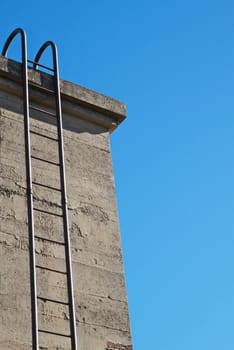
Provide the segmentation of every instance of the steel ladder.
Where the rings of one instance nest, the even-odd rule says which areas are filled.
[[[32,345],[33,350],[40,350],[40,337],[47,334],[53,337],[58,337],[58,342],[61,337],[70,338],[70,350],[78,350],[77,343],[76,324],[73,286],[71,254],[69,232],[68,211],[64,158],[63,133],[59,74],[57,48],[54,42],[48,41],[43,44],[39,50],[33,61],[28,59],[27,54],[27,40],[25,30],[18,28],[10,34],[2,50],[2,56],[6,57],[10,44],[18,33],[21,37],[22,57],[22,76],[23,94],[24,116],[25,152],[27,191],[28,223],[30,263],[31,299],[32,335]],[[47,92],[55,98],[55,112],[53,113],[34,106],[31,102],[30,97],[30,87],[31,83],[28,77],[28,72],[29,68],[38,70],[38,66],[50,72],[53,78],[53,89]],[[68,307],[69,313],[69,334],[63,333],[53,330],[43,329],[39,323],[38,310],[38,301],[48,302],[57,305],[64,305]],[[61,274],[66,275],[67,301],[58,300],[38,293],[38,283],[37,274],[48,270],[50,274]],[[53,268],[37,263],[37,258],[35,249],[37,241],[47,242],[45,243],[64,246],[65,271]],[[63,225],[63,241],[55,240],[35,233],[35,228],[34,217],[36,212],[39,212],[43,215],[61,217]],[[59,168],[60,186],[59,188],[54,187],[47,184],[34,181],[33,176],[33,159]],[[61,203],[61,214],[39,208],[36,208],[34,190],[36,186],[60,193]],[[51,161],[43,159],[32,153],[31,138],[32,133],[42,138],[47,138],[57,143],[58,157],[58,162]],[[53,118],[55,122],[57,133],[57,137],[53,137],[31,130],[30,125],[31,114],[33,110],[47,117]],[[40,64],[40,59],[44,52],[49,46],[52,50],[53,68]]]

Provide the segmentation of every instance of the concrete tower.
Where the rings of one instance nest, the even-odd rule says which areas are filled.
[[[38,332],[39,350],[71,350],[69,335],[69,320],[71,316],[66,303],[67,298],[66,269],[63,239],[63,224],[61,220],[61,200],[59,180],[58,160],[57,129],[51,116],[55,113],[54,97],[51,92],[52,76],[34,69],[28,69],[30,102],[34,106],[30,111],[30,128],[31,144],[34,217],[37,296],[37,308],[38,330],[32,325],[32,305],[31,301],[32,275],[30,260],[30,240],[28,226],[28,205],[25,151],[25,130],[21,64],[1,56],[0,61],[0,297],[0,350],[32,350],[32,334]],[[70,235],[76,326],[78,345],[77,350],[132,350],[131,340],[118,220],[109,139],[109,135],[125,117],[125,106],[117,101],[66,81],[60,79],[63,119],[63,132]]]

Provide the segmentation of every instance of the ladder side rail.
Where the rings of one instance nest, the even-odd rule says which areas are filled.
[[[37,301],[36,297],[37,293],[36,274],[35,261],[36,261],[35,252],[34,227],[33,202],[32,179],[31,152],[30,129],[29,101],[28,82],[27,52],[27,40],[25,30],[18,28],[11,33],[6,42],[2,51],[2,55],[6,57],[8,49],[12,41],[18,33],[21,37],[22,57],[22,64],[23,86],[23,94],[24,116],[24,125],[25,147],[26,178],[27,186],[28,221],[29,242],[30,266],[31,292],[31,307],[32,329],[32,340],[33,350],[38,350],[39,347],[38,342],[38,316]]]
[[[48,41],[42,45],[37,54],[34,61],[34,68],[37,69],[37,65],[45,49],[49,46],[51,46],[53,58],[54,72],[55,83],[56,97],[56,111],[58,119],[58,137],[59,141],[58,144],[59,150],[60,170],[60,174],[62,194],[63,217],[64,227],[65,249],[66,255],[65,253],[67,272],[67,282],[69,302],[70,323],[71,335],[71,340],[72,350],[76,350],[78,349],[76,329],[75,304],[74,306],[74,295],[72,267],[69,227],[68,212],[67,198],[66,181],[65,171],[64,150],[63,134],[62,117],[61,99],[60,90],[60,82],[58,64],[58,59],[57,48],[54,42]]]

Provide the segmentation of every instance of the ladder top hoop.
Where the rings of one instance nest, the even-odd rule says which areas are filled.
[[[26,32],[21,28],[17,28],[10,34],[4,45],[2,52],[2,56],[6,57],[7,55],[8,50],[11,43],[17,34],[19,34],[21,35],[22,51],[22,60],[24,60],[26,56],[27,49],[26,40],[27,42],[26,36]]]
[[[37,53],[34,60],[34,64],[33,65],[34,69],[38,69],[39,63],[40,60],[42,55],[47,48],[48,47],[50,46],[52,50],[53,63],[54,67],[54,71],[56,72],[58,68],[58,59],[57,48],[56,44],[52,41],[46,41],[40,48]]]

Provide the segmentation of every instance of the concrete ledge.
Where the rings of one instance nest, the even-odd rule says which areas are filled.
[[[106,96],[67,81],[60,79],[61,94],[63,107],[66,104],[66,110],[68,105],[72,106],[73,112],[72,114],[104,127],[110,132],[114,130],[126,117],[126,109],[124,104],[116,100]],[[4,57],[0,55],[0,77],[10,79],[11,81],[19,84],[22,79],[21,64],[17,62]],[[29,85],[33,87],[34,89],[43,91],[49,94],[48,90],[52,89],[53,83],[53,79],[51,75],[31,69],[29,69]],[[12,84],[11,88],[9,85],[4,87],[4,79],[1,79],[1,84],[3,89],[12,90],[16,95],[21,95],[21,92],[18,87],[14,89]],[[86,110],[86,113],[79,113],[79,110]],[[77,111],[75,111],[75,105],[77,105]]]

